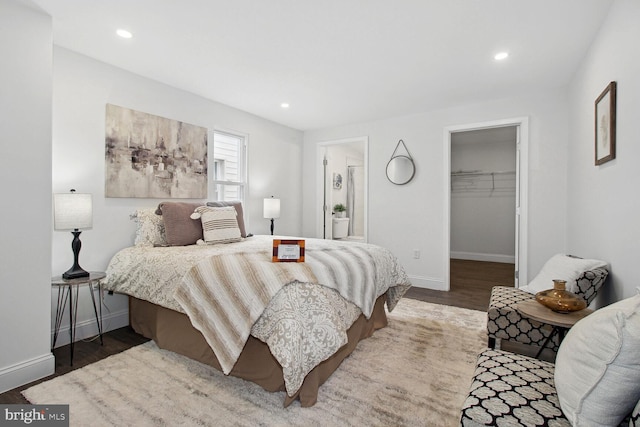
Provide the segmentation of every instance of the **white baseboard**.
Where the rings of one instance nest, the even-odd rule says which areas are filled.
[[[11,366],[0,369],[0,394],[5,392],[53,374],[55,371],[55,357],[51,352],[47,354],[17,363]],[[103,314],[103,332],[106,332],[129,325],[129,314],[127,308],[118,312]],[[80,321],[76,324],[76,341],[93,337],[98,334],[98,330],[95,319],[91,319]],[[56,348],[70,343],[69,327],[65,325],[65,327],[61,327],[56,344]],[[53,330],[51,333],[51,340],[53,337]]]
[[[103,319],[102,323],[103,327],[103,333],[129,325],[129,314],[127,309],[125,309],[120,311],[106,314],[103,311]],[[75,341],[91,338],[98,335],[98,329],[95,318],[93,316],[89,319],[78,321],[76,325],[75,337]],[[66,345],[70,343],[69,326],[67,325],[61,327],[58,336],[55,347],[57,348]],[[54,331],[52,329],[51,333],[52,343]]]
[[[0,394],[5,392],[53,374],[55,371],[55,359],[52,353],[48,353],[41,356],[24,361],[18,363],[0,370]]]
[[[453,250],[450,254],[451,259],[457,259],[489,262],[506,263],[515,264],[515,255],[490,254],[484,253],[460,252],[453,252]]]
[[[441,279],[430,278],[422,276],[408,275],[411,282],[412,286],[420,288],[423,288],[435,290],[446,290],[444,285],[444,281]]]

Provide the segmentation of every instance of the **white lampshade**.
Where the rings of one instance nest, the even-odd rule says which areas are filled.
[[[279,218],[280,214],[280,199],[275,198],[271,197],[272,198],[265,198],[264,201],[263,217],[268,219]]]
[[[92,194],[70,192],[72,193],[66,193],[54,194],[54,230],[84,230],[92,228]]]

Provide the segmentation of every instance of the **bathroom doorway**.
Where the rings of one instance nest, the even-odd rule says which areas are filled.
[[[318,229],[318,236],[327,239],[359,241],[367,242],[367,159],[368,137],[358,137],[354,138],[325,142],[318,145],[318,160],[321,166],[322,176],[320,180],[321,187],[319,192],[320,198],[318,204],[320,211]]]

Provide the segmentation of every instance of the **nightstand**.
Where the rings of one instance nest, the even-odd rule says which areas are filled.
[[[52,287],[58,287],[58,292],[57,305],[54,330],[53,342],[51,348],[53,353],[58,336],[61,324],[65,306],[68,300],[69,316],[70,348],[70,365],[73,365],[73,358],[79,294],[80,287],[88,285],[92,301],[101,344],[103,344],[102,331],[102,284],[101,280],[106,277],[106,272],[90,272],[90,276],[81,278],[69,279],[63,279],[62,276],[56,276],[51,279]],[[94,285],[98,286],[98,305],[96,305],[96,299],[93,290]]]

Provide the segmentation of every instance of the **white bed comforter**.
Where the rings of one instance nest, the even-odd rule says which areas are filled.
[[[311,269],[312,274],[299,276],[302,280],[296,280],[271,287],[274,297],[265,307],[259,308],[259,315],[246,326],[236,320],[247,332],[266,343],[282,367],[287,393],[291,396],[298,390],[309,371],[336,352],[347,340],[346,331],[362,312],[369,316],[376,298],[387,291],[387,305],[390,311],[410,286],[406,273],[389,251],[374,245],[313,239],[306,239],[306,269]],[[254,236],[237,243],[223,245],[150,248],[146,247],[132,247],[123,249],[113,257],[107,269],[106,289],[127,294],[189,315],[194,325],[207,337],[206,324],[214,325],[220,313],[209,317],[206,313],[215,310],[215,304],[189,304],[189,297],[198,298],[197,294],[191,294],[188,277],[209,258],[225,257],[229,254],[240,254],[259,257],[271,253],[273,236]],[[362,277],[350,281],[368,283],[366,290],[343,281],[347,277],[336,264],[331,268],[321,267],[328,254],[341,250],[365,254],[373,268],[363,268]],[[228,374],[240,351],[235,351],[229,361],[222,357],[223,370]],[[224,283],[211,283],[213,293]],[[216,352],[215,341],[212,347],[217,356],[222,353],[219,347]],[[313,282],[330,286],[319,286]]]

